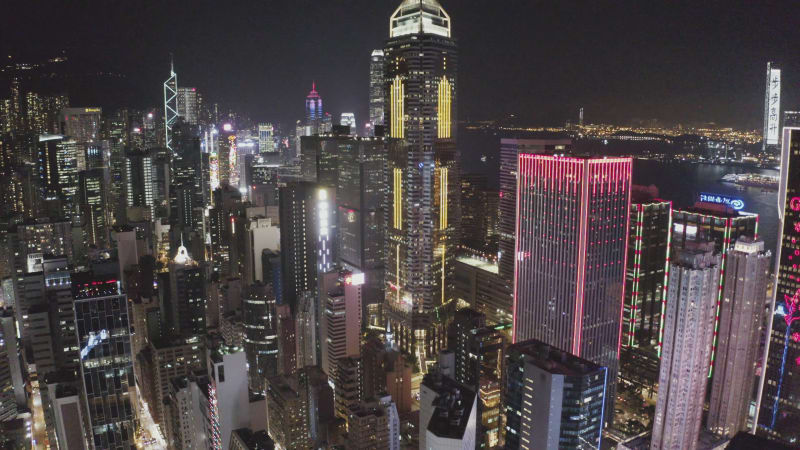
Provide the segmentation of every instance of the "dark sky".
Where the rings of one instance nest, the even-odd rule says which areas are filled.
[[[494,119],[513,112],[531,124],[561,124],[584,105],[588,122],[628,123],[633,118],[656,118],[671,122],[711,121],[738,127],[760,127],[766,61],[776,61],[784,68],[784,109],[800,109],[800,2],[759,0],[728,1],[596,0],[441,0],[450,14],[460,49],[459,119]],[[388,18],[400,0],[311,0],[231,2],[184,1],[180,2],[98,1],[77,2],[5,1],[0,4],[0,51],[22,59],[69,48],[99,70],[116,70],[128,75],[123,92],[70,92],[75,101],[90,99],[105,106],[158,104],[168,70],[169,52],[174,53],[179,85],[199,87],[208,98],[261,120],[291,122],[302,116],[304,97],[315,79],[326,110],[337,116],[343,111],[354,111],[360,124],[366,120],[369,54],[373,48],[380,48],[388,34]]]

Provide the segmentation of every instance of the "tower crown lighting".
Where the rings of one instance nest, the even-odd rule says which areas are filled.
[[[391,16],[390,21],[390,37],[393,38],[412,34],[423,33],[434,34],[447,37],[451,37],[451,24],[450,17],[442,7],[437,0],[404,0]]]

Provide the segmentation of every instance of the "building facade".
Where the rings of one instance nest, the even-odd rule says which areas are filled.
[[[413,1],[404,0],[391,16],[389,36],[384,48],[385,66],[385,121],[391,137],[405,142],[388,155],[386,266],[385,311],[396,333],[399,346],[406,352],[416,354],[420,365],[432,359],[443,345],[444,323],[438,319],[437,310],[453,298],[452,277],[458,236],[460,193],[458,152],[455,144],[457,113],[457,47],[452,35],[450,17],[436,0]]]
[[[682,448],[687,449],[697,448],[707,382],[711,348],[714,335],[714,320],[719,282],[720,255],[714,253],[712,245],[701,245],[701,248],[689,248],[678,251],[670,264],[663,335],[662,357],[659,378],[659,392],[653,424],[651,450]]]
[[[514,248],[517,217],[516,205],[518,169],[518,158],[520,153],[567,154],[572,152],[572,139],[501,139],[500,156],[500,162],[499,225],[499,274],[510,285],[514,283]]]
[[[789,445],[795,445],[800,436],[796,423],[800,418],[800,383],[796,369],[800,356],[800,342],[795,337],[798,329],[794,322],[800,318],[800,278],[797,274],[795,258],[800,238],[800,178],[800,127],[785,127],[783,133],[781,180],[778,199],[782,230],[777,257],[777,272],[773,303],[769,313],[769,332],[766,349],[764,370],[760,385],[756,421],[756,433]]]
[[[518,206],[513,318],[513,342],[536,339],[608,368],[609,372],[608,401],[613,403],[621,338],[621,321],[629,225],[632,159],[628,158],[578,158],[543,155],[519,154]]]
[[[764,243],[742,236],[727,253],[727,261],[718,335],[717,371],[712,381],[708,420],[708,429],[721,437],[730,438],[746,428],[754,383],[766,301],[772,252],[764,251]]]
[[[72,290],[75,303],[75,320],[80,351],[80,373],[84,406],[88,412],[89,441],[95,448],[128,449],[134,446],[136,424],[135,401],[136,396],[131,348],[131,335],[128,317],[127,300],[120,287],[120,281],[109,277],[96,276],[90,273],[72,275]]]
[[[507,421],[505,443],[505,448],[509,450],[523,449],[552,450],[564,448],[600,448],[601,436],[604,420],[604,407],[608,369],[539,341],[530,340],[516,343],[508,348],[506,362],[507,378],[505,390],[505,404]]]
[[[377,49],[372,51],[370,59],[370,71],[369,75],[370,79],[369,92],[369,122],[373,130],[375,126],[384,126],[384,120],[384,53],[382,49]]]

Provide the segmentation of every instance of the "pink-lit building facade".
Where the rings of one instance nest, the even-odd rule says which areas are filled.
[[[513,319],[513,342],[536,339],[608,368],[608,380],[615,380],[618,369],[627,248],[629,231],[632,158],[572,157],[522,153],[518,160],[517,208]],[[614,399],[614,385],[611,381],[606,399]]]

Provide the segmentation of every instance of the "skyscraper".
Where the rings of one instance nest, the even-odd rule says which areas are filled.
[[[179,116],[177,75],[174,71],[174,67],[171,60],[170,69],[170,76],[163,84],[164,115],[165,145],[171,157],[173,149],[172,134],[172,130]]]
[[[319,133],[323,118],[323,107],[322,100],[316,89],[315,81],[312,84],[312,89],[306,97],[305,106],[305,126],[310,127],[310,133],[311,135]]]
[[[643,198],[641,192],[634,192],[635,196],[631,202],[629,242],[628,248],[624,310],[623,315],[623,332],[622,345],[623,349],[633,347],[655,347],[658,343],[666,267],[668,260],[671,234],[672,202],[653,198]]]
[[[101,116],[102,112],[101,108],[93,107],[88,107],[84,108],[66,108],[62,109],[59,115],[60,133],[73,139],[80,144],[85,144],[96,143],[100,138],[99,134],[101,125]]]
[[[499,181],[500,185],[499,202],[499,274],[510,286],[514,280],[514,251],[517,216],[516,206],[518,169],[517,167],[519,154],[524,153],[570,154],[573,148],[571,139],[560,138],[552,139],[501,139],[500,158],[500,170]]]
[[[274,143],[274,131],[272,123],[262,123],[258,125],[259,139],[259,153],[271,153],[276,151]]]
[[[130,330],[126,297],[121,290],[119,280],[87,273],[72,275],[72,290],[75,301],[75,319],[80,350],[80,375],[82,380],[84,406],[88,412],[88,421],[91,434],[90,439],[95,448],[128,449],[134,446],[135,416],[133,398],[136,394],[131,349]]]
[[[633,186],[630,214],[630,226],[627,255],[626,281],[622,320],[622,341],[620,357],[620,381],[638,387],[649,399],[658,391],[659,351],[659,340],[662,323],[662,309],[665,305],[664,299],[672,229],[672,202],[659,199],[656,187]],[[647,408],[646,413],[651,423],[652,415]]]
[[[166,277],[168,283],[163,284],[162,309],[166,316],[166,323],[170,325],[169,333],[185,338],[204,336],[206,329],[206,301],[204,269],[195,261],[190,256],[185,246],[181,243],[168,265],[169,270]]]
[[[706,389],[712,339],[714,332],[714,320],[719,284],[719,268],[721,257],[713,252],[713,245],[700,244],[695,248],[686,248],[678,252],[670,264],[663,335],[663,343],[659,382],[659,392],[653,424],[651,450],[672,449],[695,449],[698,441]]]
[[[475,423],[477,448],[498,448],[503,442],[504,415],[501,411],[501,386],[504,380],[503,376],[505,339],[501,331],[485,326],[485,317],[467,308],[457,311],[448,333],[448,346],[454,355],[454,370],[455,380],[468,386],[475,391],[477,398],[477,409],[478,419]]]
[[[530,340],[517,343],[509,347],[506,360],[507,384],[504,390],[507,422],[505,448],[509,450],[525,449],[550,450],[565,448],[600,448],[601,434],[604,421],[604,405],[608,369],[536,340]]]
[[[691,208],[674,209],[672,216],[671,246],[675,249],[680,249],[697,242],[712,242],[716,253],[723,255],[721,264],[718,266],[721,284],[718,293],[715,321],[715,331],[718,331],[720,308],[724,289],[727,251],[736,240],[743,236],[758,238],[758,231],[759,215],[734,209],[725,205],[716,204],[702,201],[698,201]],[[709,377],[712,375],[715,363],[718,340],[716,335],[712,343]]]
[[[632,158],[579,158],[542,155],[519,154],[518,208],[516,234],[513,333],[514,342],[536,339],[608,368],[608,401],[613,402],[618,366],[621,332],[621,320],[629,224]]]
[[[331,214],[332,190],[320,187],[314,183],[292,183],[280,189],[280,222],[282,291],[282,302],[290,306],[293,312],[297,311],[298,301],[305,291],[316,292],[317,287],[318,273],[330,271],[333,260],[331,249]]]
[[[324,300],[324,315],[322,319],[321,329],[322,359],[321,364],[324,372],[330,377],[335,377],[336,368],[338,360],[345,357],[360,357],[361,310],[363,275],[352,274],[347,276],[343,285],[330,292],[321,293]],[[358,276],[358,282],[352,279]]]
[[[420,365],[432,358],[443,345],[444,324],[436,309],[453,298],[452,282],[458,235],[460,193],[458,152],[455,144],[457,112],[457,48],[451,33],[450,17],[436,0],[404,0],[391,16],[388,40],[384,49],[386,71],[384,85],[388,105],[385,116],[390,136],[405,142],[388,156],[388,191],[387,220],[385,310],[402,350],[416,355]]]
[[[335,215],[336,239],[333,243],[337,254],[336,262],[349,270],[361,271],[365,277],[363,306],[382,303],[384,298],[384,266],[385,222],[386,212],[384,207],[386,186],[384,167],[386,163],[386,147],[392,148],[397,145],[396,141],[380,137],[366,138],[336,135],[328,136],[302,137],[302,165],[304,169],[304,177],[327,187],[336,189]]]
[[[351,135],[356,135],[357,125],[354,113],[348,112],[342,112],[340,119],[340,125],[349,127]]]
[[[723,297],[721,308],[718,341],[717,369],[711,385],[711,398],[709,406],[708,429],[719,436],[731,438],[739,432],[745,430],[755,378],[755,371],[765,310],[771,253],[764,250],[764,242],[741,236],[728,252]]]
[[[369,120],[373,130],[375,126],[382,126],[384,122],[384,53],[382,49],[377,49],[372,51],[370,61],[370,67],[369,106]]]
[[[461,184],[461,217],[462,223],[461,227],[462,237],[461,242],[470,248],[479,251],[485,250],[487,245],[488,232],[487,227],[488,223],[487,216],[490,212],[487,206],[486,198],[488,193],[487,188],[488,179],[486,175],[482,174],[462,174],[460,178]]]
[[[182,117],[185,122],[192,125],[198,125],[200,105],[199,100],[199,95],[196,88],[192,87],[178,87],[177,92],[177,111],[179,116]]]
[[[108,169],[96,168],[79,172],[79,203],[85,244],[99,248],[107,248],[110,244],[110,219],[108,215]]]
[[[46,202],[54,202],[55,212],[48,208],[49,214],[68,219],[77,218],[78,164],[78,156],[79,146],[75,141],[60,135],[40,135],[38,145],[38,170],[40,179],[39,183],[41,198]]]
[[[769,336],[766,349],[765,366],[760,384],[760,392],[757,404],[756,433],[790,445],[796,445],[800,437],[797,423],[800,418],[800,382],[797,368],[800,364],[800,332],[794,322],[800,319],[800,277],[797,273],[798,240],[800,240],[800,169],[800,127],[785,127],[783,132],[781,182],[779,189],[779,216],[782,227],[777,259],[778,264],[774,298],[769,319]]]
[[[278,338],[276,301],[272,286],[264,284],[257,284],[250,287],[243,296],[244,346],[249,374],[250,389],[254,392],[266,392],[266,379],[278,375]]]

